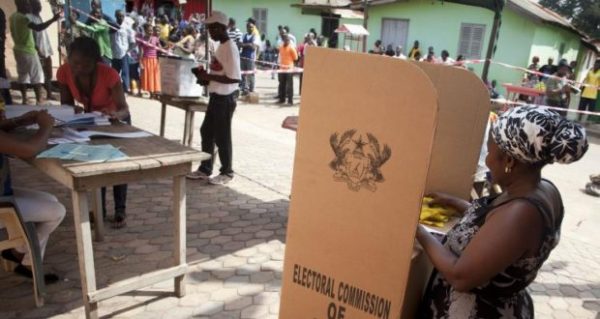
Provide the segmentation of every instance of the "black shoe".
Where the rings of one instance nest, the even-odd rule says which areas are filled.
[[[33,278],[33,275],[31,271],[26,267],[20,264],[14,269],[14,273],[23,277],[31,279]],[[59,277],[55,274],[49,273],[44,275],[44,278],[45,284],[50,285],[48,284],[53,284],[59,281]]]

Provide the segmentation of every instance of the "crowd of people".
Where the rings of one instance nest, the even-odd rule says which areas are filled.
[[[400,44],[395,48],[390,44],[385,47],[381,40],[376,40],[372,49],[368,51],[369,53],[383,55],[403,59],[408,59],[416,61],[445,64],[445,65],[464,66],[464,61],[465,59],[463,55],[458,55],[456,59],[452,59],[448,51],[446,50],[442,50],[439,57],[435,55],[435,50],[433,46],[428,47],[427,54],[423,55],[420,47],[420,43],[418,40],[414,41],[413,45],[406,56],[404,53],[404,49]]]

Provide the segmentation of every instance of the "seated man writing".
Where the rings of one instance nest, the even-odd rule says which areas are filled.
[[[28,189],[12,187],[8,160],[6,155],[11,155],[22,158],[31,158],[46,148],[48,138],[53,127],[54,119],[45,111],[34,111],[17,118],[0,121],[0,201],[5,201],[12,195],[24,222],[34,222],[42,258],[43,258],[50,234],[58,227],[65,215],[65,208],[53,195]],[[16,249],[4,250],[1,255],[5,259],[19,264],[13,271],[17,274],[25,277],[32,278],[31,266],[32,262],[30,253],[26,246]],[[18,127],[31,125],[36,124],[40,127],[35,134],[27,139],[18,139],[8,133]],[[53,274],[45,274],[45,280],[47,284],[57,282],[59,278]]]

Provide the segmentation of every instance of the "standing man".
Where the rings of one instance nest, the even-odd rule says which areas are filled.
[[[539,70],[540,73],[547,74],[551,75],[556,73],[557,72],[559,67],[553,64],[554,59],[551,57],[547,59],[547,64],[542,66]],[[539,80],[541,81],[545,81],[547,77],[543,76],[540,75]]]
[[[218,148],[219,159],[221,163],[220,174],[214,178],[210,178],[213,170],[214,158],[203,161],[197,171],[187,175],[189,179],[205,180],[214,185],[223,185],[228,183],[233,177],[234,172],[232,168],[232,149],[231,120],[236,107],[236,92],[241,78],[239,48],[228,38],[227,28],[229,20],[225,14],[219,11],[213,11],[211,16],[206,19],[205,23],[211,38],[220,43],[211,61],[208,72],[203,69],[196,69],[196,76],[200,85],[208,85],[209,103],[200,131],[202,142],[202,151],[209,154],[214,154],[215,143]]]
[[[421,56],[420,47],[419,49],[420,44],[418,40],[414,41],[414,42],[413,46],[409,52],[408,57],[410,59],[419,61],[419,60]]]
[[[600,59],[597,59],[594,64],[593,69],[589,70],[584,81],[585,86],[582,86],[582,93],[581,98],[578,109],[584,111],[594,111],[596,103],[598,91],[598,87],[600,86]],[[579,121],[583,120],[583,114],[579,114]]]
[[[0,78],[6,80],[7,76],[6,74],[5,55],[6,26],[6,17],[4,11],[0,7]],[[0,94],[6,104],[12,104],[12,100],[9,89],[0,87]]]
[[[37,103],[42,104],[41,90],[44,79],[43,70],[37,52],[32,31],[42,31],[60,18],[60,12],[55,14],[53,18],[43,23],[39,24],[32,22],[26,15],[31,12],[31,6],[28,0],[15,0],[17,11],[9,18],[10,30],[14,43],[13,51],[17,65],[17,69],[19,86],[22,96],[22,104],[27,104],[27,96],[26,92],[28,84],[33,84]]]
[[[238,46],[240,45],[241,39],[243,35],[241,31],[236,27],[236,20],[232,18],[229,18],[227,30],[228,36],[231,41]]]
[[[253,26],[251,23],[247,23],[247,33],[242,37],[241,46],[241,70],[248,72],[253,72],[255,68],[255,61],[257,56],[257,52],[260,45],[260,40],[253,32]],[[242,79],[241,84],[242,95],[246,95],[249,93],[254,92],[255,78],[254,73],[250,73],[242,75]]]
[[[129,51],[135,48],[136,45],[134,31],[126,21],[125,23],[125,16],[122,10],[117,10],[114,15],[119,26],[119,30],[111,34],[112,38],[112,67],[120,74],[125,94],[126,93],[130,93],[129,64]]]
[[[298,59],[298,55],[294,45],[292,45],[290,39],[286,33],[282,34],[283,45],[279,48],[280,68],[281,69],[279,75],[278,101],[280,104],[284,103],[287,97],[287,105],[293,105],[293,73],[285,71],[291,71],[294,67],[294,62]]]
[[[101,56],[102,61],[109,66],[112,65],[112,51],[109,30],[110,27],[108,23],[103,17],[102,12],[100,8],[93,8],[91,14],[91,16],[95,18],[90,20],[91,24],[88,25],[76,20],[75,16],[71,15],[71,22],[79,28],[84,31],[89,33],[91,38],[92,38],[96,41],[100,48]]]
[[[35,44],[43,71],[45,81],[44,85],[47,95],[48,100],[52,99],[52,76],[53,78],[52,60],[53,50],[46,30],[33,32]],[[27,15],[31,22],[42,25],[43,21],[40,15],[42,8],[42,6],[39,0],[30,0],[31,9],[31,13]]]

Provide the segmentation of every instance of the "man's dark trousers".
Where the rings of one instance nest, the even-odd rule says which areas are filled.
[[[229,95],[219,95],[211,92],[205,117],[200,129],[202,151],[209,154],[214,154],[214,150],[215,144],[218,148],[219,159],[221,163],[220,174],[233,176],[232,161],[232,146],[231,123],[233,115],[236,105],[235,92]],[[212,174],[214,162],[214,156],[209,159],[201,162],[199,170],[210,176]]]

